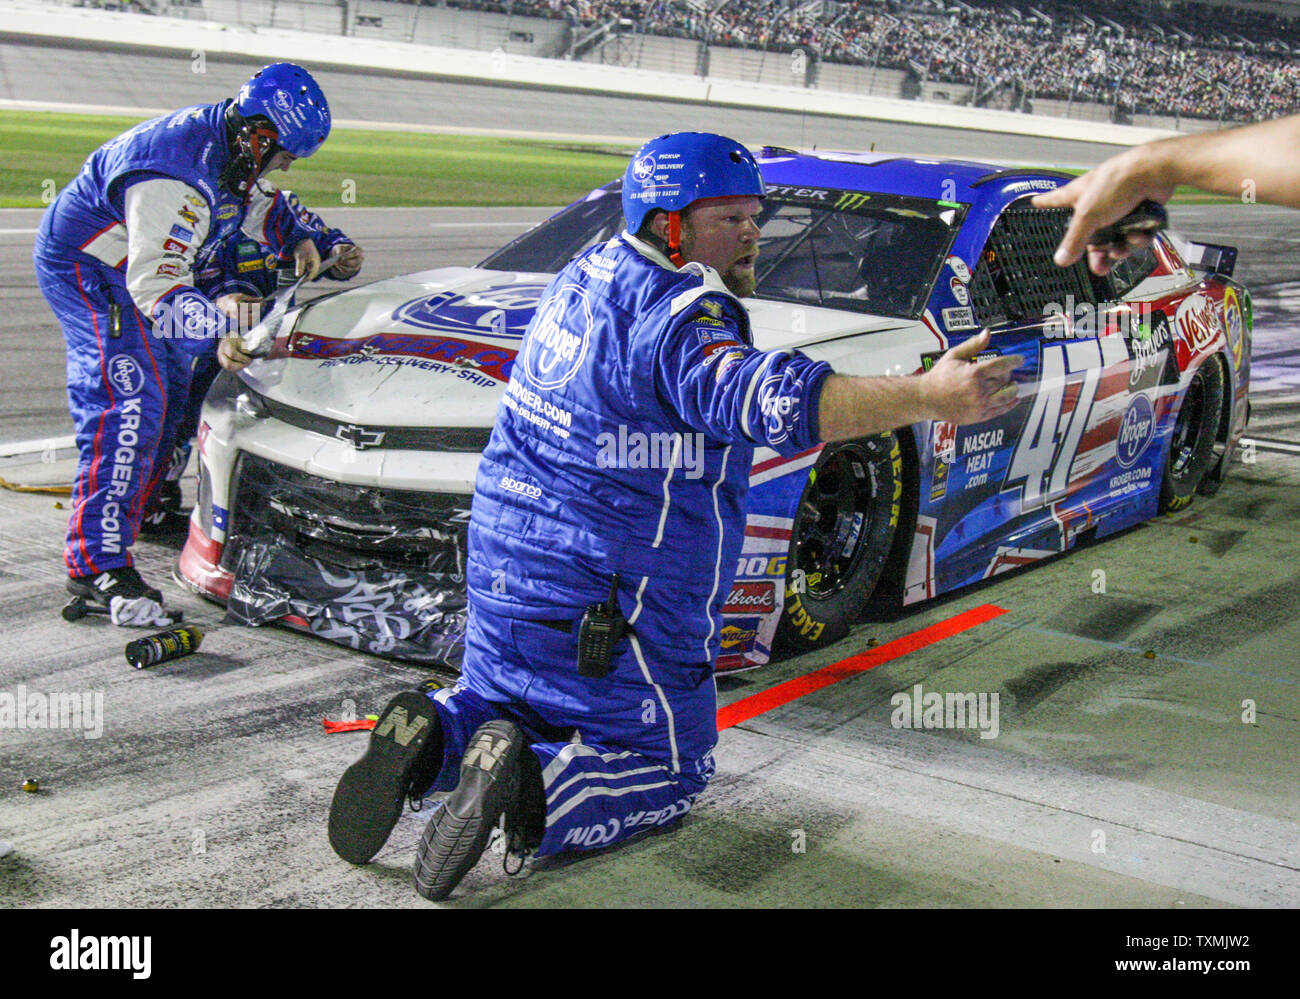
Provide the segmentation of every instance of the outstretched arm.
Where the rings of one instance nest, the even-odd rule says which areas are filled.
[[[1146,197],[1164,204],[1178,185],[1190,185],[1211,192],[1232,196],[1250,192],[1255,200],[1300,208],[1300,167],[1296,166],[1300,145],[1300,114],[1237,128],[1160,140],[1127,149],[1062,187],[1032,199],[1036,208],[1072,207],[1075,214],[1054,258],[1059,266],[1069,266],[1087,250],[1091,269],[1100,275],[1108,272],[1111,261],[1127,255],[1127,249],[1111,252],[1088,244],[1090,235],[1125,216]],[[1150,237],[1132,236],[1130,246],[1144,245]]]
[[[1017,387],[1010,380],[1010,373],[1021,364],[1021,357],[1013,355],[975,361],[975,356],[988,346],[989,334],[984,332],[944,354],[927,374],[898,377],[855,377],[832,375],[825,381],[820,400],[819,438],[827,442],[857,438],[929,419],[945,420],[964,425],[979,424],[1008,412],[1018,402]]]

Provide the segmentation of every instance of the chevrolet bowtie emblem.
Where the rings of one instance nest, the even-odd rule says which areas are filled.
[[[357,425],[348,424],[338,426],[335,433],[336,438],[348,443],[355,449],[359,450],[377,447],[381,446],[386,435],[384,431],[371,430]]]

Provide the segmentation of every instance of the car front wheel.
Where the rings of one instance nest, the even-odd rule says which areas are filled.
[[[784,608],[776,639],[782,646],[804,652],[843,638],[862,612],[879,581],[894,542],[899,521],[904,486],[903,461],[899,440],[892,433],[826,446],[809,478],[795,515],[787,566]]]

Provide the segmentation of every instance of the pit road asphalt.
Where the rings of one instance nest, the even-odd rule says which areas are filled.
[[[909,612],[896,620],[863,623],[840,644],[719,683],[725,704],[990,603],[1006,614],[724,731],[718,748],[719,776],[678,831],[509,880],[489,853],[447,905],[465,907],[643,906],[988,907],[992,906],[1181,908],[1300,905],[1300,802],[1293,771],[1300,752],[1300,684],[1293,651],[1300,643],[1294,595],[1300,591],[1300,459],[1263,451],[1252,464],[1236,464],[1218,496],[1094,546]],[[377,712],[392,694],[429,674],[284,631],[222,626],[221,610],[167,584],[167,598],[209,633],[200,654],[144,672],[129,668],[121,652],[130,635],[96,621],[63,623],[60,549],[66,514],[59,497],[0,491],[0,694],[78,692],[102,696],[102,731],[96,739],[66,728],[0,728],[0,836],[16,846],[0,863],[0,901],[9,906],[425,907],[410,886],[410,867],[423,816],[407,813],[374,864],[358,870],[335,858],[325,840],[324,816],[338,775],[362,751],[365,735],[325,735],[320,719]],[[1230,238],[1242,246],[1242,277],[1256,289],[1256,433],[1300,441],[1294,338],[1300,334],[1300,291],[1293,281],[1300,215],[1258,205],[1178,209],[1174,223],[1199,239]],[[32,284],[29,253],[37,212],[0,212],[1,443],[67,434],[61,337]],[[534,209],[382,211],[314,205],[367,247],[367,278],[480,258],[542,214]],[[891,698],[920,684],[925,691],[999,693],[999,733],[896,727]],[[157,75],[148,93],[100,93],[99,101],[202,100]],[[71,467],[62,463],[0,468],[10,481],[70,481]],[[141,543],[141,571],[166,581],[176,552]],[[658,124],[632,112],[603,132],[649,134]],[[988,136],[947,133],[956,153],[980,156]],[[40,778],[41,793],[19,790],[26,776]]]

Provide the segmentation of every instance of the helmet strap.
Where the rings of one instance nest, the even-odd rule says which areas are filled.
[[[684,266],[686,262],[681,253],[681,213],[677,211],[669,211],[667,215],[667,254],[670,260],[676,267],[680,268]]]
[[[274,127],[263,123],[266,119],[256,118],[251,120],[238,116],[236,123],[237,129],[232,137],[231,148],[232,156],[221,176],[221,182],[228,190],[246,200],[250,196],[252,186],[262,172],[266,162],[276,151],[278,143],[278,134]]]
[[[266,159],[273,154],[278,140],[278,133],[274,128],[258,125],[250,125],[247,130],[246,141],[256,166],[260,172]]]

